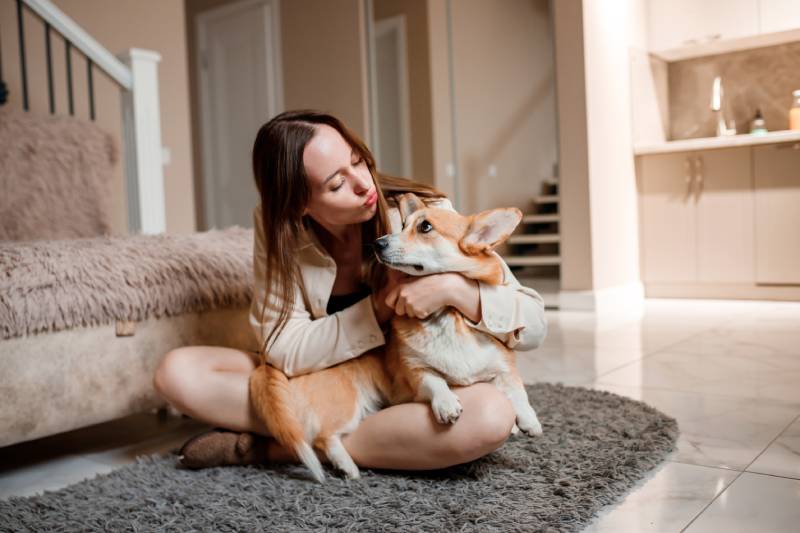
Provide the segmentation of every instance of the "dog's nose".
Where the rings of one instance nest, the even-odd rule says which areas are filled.
[[[382,237],[374,241],[373,246],[376,251],[381,251],[388,247],[388,240],[386,237]]]

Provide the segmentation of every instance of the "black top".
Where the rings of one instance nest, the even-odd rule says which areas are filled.
[[[371,290],[368,285],[362,284],[357,291],[351,293],[338,295],[330,295],[326,310],[329,315],[348,307],[356,303],[371,293]]]

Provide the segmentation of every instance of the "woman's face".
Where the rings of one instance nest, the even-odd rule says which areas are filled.
[[[310,198],[303,214],[307,214],[324,227],[332,227],[363,222],[372,218],[377,211],[377,191],[366,163],[351,147],[337,130],[327,125],[319,125],[314,135],[304,149],[303,160],[310,187]]]

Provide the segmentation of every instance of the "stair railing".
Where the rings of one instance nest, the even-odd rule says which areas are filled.
[[[25,9],[39,17],[45,24],[44,34],[47,69],[49,108],[51,114],[55,113],[51,46],[52,32],[64,39],[67,83],[67,97],[70,115],[74,115],[72,49],[77,50],[85,57],[90,119],[95,120],[93,72],[95,68],[106,74],[121,90],[122,135],[128,209],[128,226],[131,233],[163,233],[165,229],[164,183],[157,67],[162,57],[156,52],[131,47],[116,57],[49,0],[16,0],[19,43],[22,105],[25,111],[29,110],[28,84],[24,16]],[[0,105],[6,102],[8,89],[2,79],[2,51],[0,51]]]

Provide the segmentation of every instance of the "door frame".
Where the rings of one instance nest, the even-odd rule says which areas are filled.
[[[269,106],[277,115],[284,108],[282,57],[280,23],[280,0],[240,0],[197,14],[195,21],[195,63],[198,74],[198,90],[200,105],[200,133],[202,148],[202,162],[201,181],[203,189],[203,220],[206,230],[219,224],[219,217],[212,193],[216,191],[210,170],[214,168],[213,163],[215,154],[211,136],[212,117],[210,96],[208,87],[210,82],[208,72],[204,67],[207,60],[208,25],[214,19],[256,6],[260,6],[271,35],[265,35],[265,54],[267,58],[266,73],[266,85],[272,89],[272,97]],[[267,18],[271,10],[272,16],[271,24]]]
[[[402,164],[403,168],[401,174],[405,177],[411,176],[413,172],[410,127],[410,108],[407,39],[406,17],[402,15],[397,15],[374,22],[374,36],[370,44],[374,48],[370,58],[374,63],[377,49],[377,39],[382,35],[393,32],[397,34],[397,54],[398,78],[400,85],[399,91],[400,119],[400,135],[403,142]],[[379,144],[380,134],[377,117],[379,106],[379,97],[377,86],[376,64],[371,70],[371,95],[375,103],[373,115],[373,148],[377,151],[376,158],[380,158]]]

